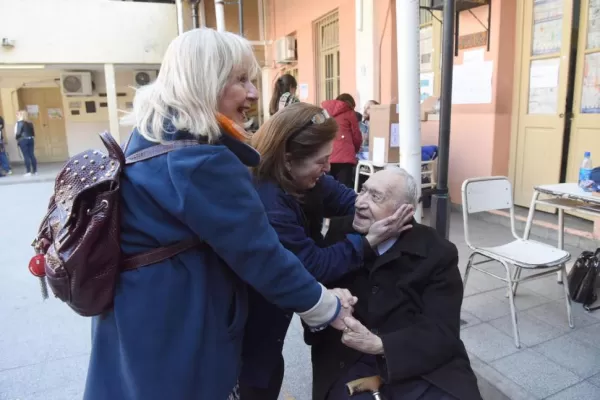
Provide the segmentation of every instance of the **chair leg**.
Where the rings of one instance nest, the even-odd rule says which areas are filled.
[[[466,286],[470,270],[472,266],[473,261],[475,254],[476,253],[471,253],[468,259],[467,265],[466,266],[465,273],[463,279],[463,294],[466,287]]]
[[[568,322],[570,328],[574,328],[574,325],[572,315],[571,299],[570,296],[567,278],[566,264],[563,264],[561,270],[561,274],[562,282],[565,294],[565,299],[567,312]]]
[[[522,270],[522,268],[518,266],[515,266],[515,271],[513,277],[513,295],[516,295],[517,288],[519,284],[519,282],[518,282],[521,276]]]
[[[510,269],[506,262],[501,261],[502,265],[505,267],[507,280],[507,284],[508,294],[512,320],[513,328],[514,342],[516,347],[520,349],[520,340],[517,322],[516,308],[514,302],[513,283]]]

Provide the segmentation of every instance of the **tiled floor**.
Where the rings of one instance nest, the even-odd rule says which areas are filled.
[[[472,269],[466,286],[462,317],[466,322],[462,329],[462,338],[468,351],[476,361],[486,364],[523,389],[534,398],[558,400],[589,400],[600,399],[600,310],[593,313],[585,313],[580,304],[572,303],[575,329],[570,329],[567,322],[563,286],[558,284],[554,275],[522,284],[519,288],[515,299],[521,344],[521,348],[517,349],[513,342],[512,326],[509,306],[503,283]],[[510,239],[510,229],[499,226],[490,227],[488,222],[473,220],[471,237],[483,241],[485,245],[502,243]],[[464,235],[460,213],[452,213],[450,238],[458,247],[461,258],[461,269],[463,274],[469,251],[464,241]],[[583,250],[571,247],[566,249],[571,252],[573,260]],[[499,267],[490,264],[490,268],[498,273],[504,271]]]

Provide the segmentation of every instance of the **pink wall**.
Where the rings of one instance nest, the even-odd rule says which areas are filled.
[[[516,3],[512,0],[494,0],[491,10],[492,14],[490,41],[490,51],[485,53],[485,61],[493,61],[492,92],[492,104],[453,105],[452,114],[449,166],[449,185],[451,198],[454,203],[461,203],[460,189],[463,181],[469,177],[499,175],[508,175],[515,50],[516,18]],[[397,101],[396,61],[395,24],[395,0],[377,2],[376,35],[383,44],[383,48],[379,62],[381,73],[380,99],[384,103],[393,103]],[[469,12],[462,12],[459,30],[460,36],[483,31],[481,24]],[[422,122],[422,144],[436,144],[438,140],[439,121]],[[473,10],[474,14],[486,25],[489,9],[485,6]],[[453,59],[456,66],[462,64],[464,51],[459,51],[459,55]]]
[[[346,92],[356,96],[355,13],[355,0],[271,0],[269,5],[270,15],[268,23],[270,30],[270,39],[274,40],[285,35],[296,34],[298,57],[299,83],[307,83],[309,88],[309,95],[308,102],[316,103],[317,99],[317,60],[315,59],[316,39],[314,28],[314,23],[322,17],[337,9],[339,18],[340,68],[341,93]]]
[[[515,58],[516,4],[515,0],[494,0],[492,6],[492,15],[489,52],[485,52],[485,59],[493,61],[492,104],[452,106],[452,115],[449,180],[452,202],[460,203],[460,186],[465,179],[477,176],[508,175],[514,67]],[[338,9],[340,27],[341,91],[356,95],[355,25],[355,0],[269,0],[267,21],[268,39],[273,40],[285,35],[296,33],[298,48],[299,83],[307,83],[309,87],[309,102],[315,102],[317,97],[314,22],[331,11]],[[396,103],[398,94],[395,18],[395,0],[376,0],[374,22],[375,72],[375,97],[383,103]],[[480,32],[484,29],[476,19],[467,12],[462,12],[460,23],[460,36]],[[437,144],[439,122],[422,122],[422,140],[424,144]],[[473,10],[480,20],[487,24],[488,7],[484,6]],[[453,59],[456,65],[462,64],[463,50]],[[272,80],[276,79],[273,73]]]

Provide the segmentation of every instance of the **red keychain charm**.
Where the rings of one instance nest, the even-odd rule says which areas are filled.
[[[43,300],[48,299],[48,290],[45,278],[46,275],[45,270],[45,258],[41,251],[39,244],[34,244],[34,247],[37,253],[36,255],[32,257],[29,263],[28,267],[31,274],[39,278],[41,287],[41,291]]]

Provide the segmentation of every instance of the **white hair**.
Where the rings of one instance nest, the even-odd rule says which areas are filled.
[[[403,190],[404,199],[403,199],[405,203],[410,204],[416,207],[418,203],[418,190],[417,183],[414,177],[410,174],[404,169],[396,166],[387,166],[383,169],[390,171],[399,176],[403,178],[404,185]]]
[[[122,119],[124,123],[136,126],[141,135],[152,142],[160,142],[163,138],[163,133],[175,133],[172,128],[168,131],[168,122],[172,123],[175,130],[186,130],[196,136],[207,136],[211,143],[220,136],[220,129],[216,117],[219,99],[233,72],[248,73],[248,79],[255,79],[260,69],[253,52],[251,44],[244,38],[229,32],[218,32],[211,29],[201,28],[188,31],[175,38],[167,48],[157,79],[152,83],[137,90],[133,104],[133,111]]]

